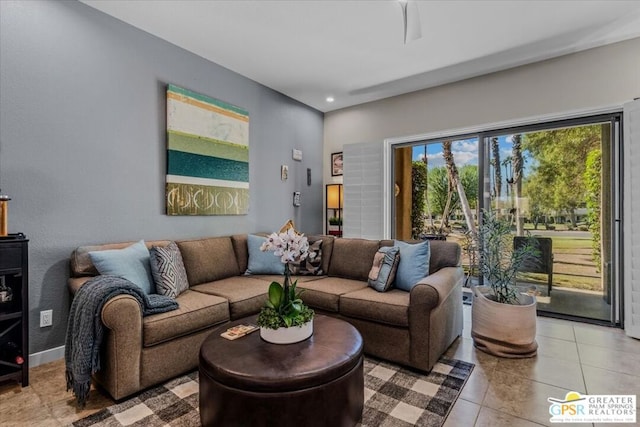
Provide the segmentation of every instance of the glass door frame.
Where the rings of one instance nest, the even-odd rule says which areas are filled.
[[[479,196],[478,204],[480,210],[491,206],[490,177],[490,145],[491,138],[510,134],[527,133],[571,127],[608,123],[610,127],[610,159],[609,166],[611,179],[609,183],[609,188],[611,199],[609,228],[611,233],[611,246],[609,250],[611,254],[610,268],[606,270],[609,274],[606,282],[611,288],[611,308],[609,321],[582,317],[538,310],[539,314],[545,316],[621,327],[623,317],[623,296],[622,267],[623,257],[622,246],[623,242],[621,229],[623,184],[622,175],[622,112],[612,112],[612,113],[593,115],[561,120],[557,120],[484,131],[478,133],[479,181]],[[478,220],[481,227],[482,216],[478,215]],[[483,283],[483,277],[478,277],[479,283]]]
[[[394,238],[395,218],[394,181],[395,174],[394,161],[394,149],[396,148],[433,143],[448,140],[478,138],[478,195],[478,209],[482,209],[487,203],[486,195],[490,195],[490,182],[485,180],[485,176],[489,171],[487,167],[489,158],[486,142],[491,137],[496,135],[538,131],[566,127],[609,122],[611,126],[611,177],[610,188],[612,200],[611,228],[612,236],[611,248],[612,258],[611,274],[612,296],[610,323],[574,316],[543,312],[540,315],[619,327],[623,327],[624,311],[623,302],[624,292],[622,268],[623,264],[622,203],[623,192],[622,145],[623,141],[622,128],[622,108],[614,108],[587,110],[573,113],[546,115],[518,120],[507,121],[465,128],[434,132],[417,135],[384,139],[383,162],[383,180],[386,185],[383,194],[385,208],[383,213],[384,227],[384,238]],[[478,216],[479,223],[482,216]]]

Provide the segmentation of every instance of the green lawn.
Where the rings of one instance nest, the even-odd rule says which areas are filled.
[[[553,236],[553,233],[549,233],[553,243],[554,265],[553,286],[565,287],[576,289],[582,289],[594,291],[602,291],[601,274],[596,270],[596,266],[592,258],[592,242],[590,238],[575,237],[567,236]],[[547,277],[545,274],[524,273],[519,275],[521,280],[529,281],[541,285],[541,287],[546,289]],[[468,262],[465,255],[462,260],[466,271],[468,268]],[[451,234],[447,240],[459,240],[454,238]],[[536,234],[532,229],[532,234]]]
[[[589,238],[569,237],[557,236],[559,237],[551,236],[553,244],[553,251],[555,252],[558,250],[565,251],[569,251],[575,249],[583,249],[591,251],[592,240]]]

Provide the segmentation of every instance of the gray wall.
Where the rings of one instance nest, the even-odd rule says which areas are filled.
[[[487,124],[617,105],[621,107],[623,103],[640,96],[640,37],[625,41],[515,68],[437,87],[330,112],[325,115],[324,134],[324,157],[328,159],[331,152],[341,152],[344,144],[364,142],[381,142],[386,138],[438,132]],[[332,181],[328,162],[324,170],[324,179],[328,183]]]
[[[172,239],[274,230],[291,217],[305,233],[322,232],[322,152],[323,114],[257,83],[77,2],[30,1],[0,2],[0,189],[14,198],[9,205],[9,232],[23,231],[30,239],[30,353],[63,345],[70,299],[66,287],[69,254],[77,245],[143,239]],[[164,214],[164,176],[166,172],[165,89],[169,82],[245,108],[250,113],[250,210],[247,216],[199,217],[169,217]],[[39,329],[39,311],[53,308],[53,327]],[[291,196],[293,191],[302,191],[302,208],[293,208]],[[289,181],[280,182],[280,164],[289,164]],[[303,150],[303,163],[291,160],[292,148]],[[306,185],[306,168],[313,169],[313,185]]]

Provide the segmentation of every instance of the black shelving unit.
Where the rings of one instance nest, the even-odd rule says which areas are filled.
[[[0,348],[8,342],[16,343],[20,349],[24,360],[23,364],[18,364],[13,360],[4,360],[0,353],[0,382],[7,380],[18,380],[24,388],[28,385],[28,263],[28,240],[22,233],[0,237],[0,278],[12,292],[12,300],[7,302],[0,302]]]

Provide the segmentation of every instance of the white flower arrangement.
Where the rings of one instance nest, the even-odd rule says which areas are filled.
[[[261,328],[276,329],[283,327],[301,326],[312,320],[315,312],[306,306],[300,298],[301,292],[296,292],[297,280],[291,284],[291,272],[289,263],[302,261],[308,258],[313,259],[316,253],[309,253],[309,245],[307,237],[296,232],[292,227],[283,232],[272,233],[260,247],[260,251],[272,251],[274,255],[280,257],[280,261],[284,264],[284,285],[274,281],[270,286],[268,292],[268,298],[258,317],[257,322]]]
[[[260,247],[260,251],[273,251],[275,256],[280,257],[281,262],[285,264],[304,260],[308,257],[311,259],[316,255],[308,253],[309,245],[307,237],[302,234],[297,233],[292,227],[284,232],[276,233],[275,232],[268,236],[266,241]]]

